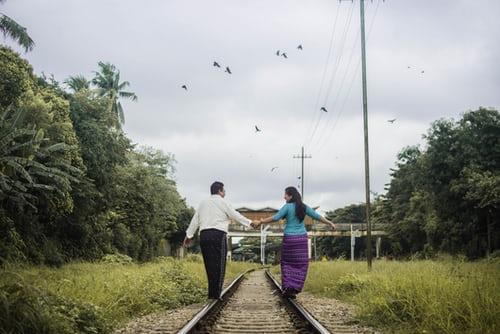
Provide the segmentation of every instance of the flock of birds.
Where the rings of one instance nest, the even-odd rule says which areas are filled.
[[[287,51],[277,50],[275,54],[275,55],[279,57],[283,57],[284,59],[288,59],[288,56],[286,52]],[[212,66],[216,68],[222,69],[222,67],[217,61],[213,61],[213,65]],[[231,76],[232,72],[229,66],[225,66],[224,74],[225,73],[230,74]],[[254,125],[256,134],[257,133],[262,132],[262,131],[256,124],[255,127]],[[327,113],[328,111],[325,106],[320,107],[320,111]],[[187,84],[184,84],[180,87],[186,91],[188,91],[188,87]],[[280,167],[276,166],[275,166],[270,169],[270,173],[275,171]],[[303,47],[301,43],[295,48],[298,50],[302,51]],[[392,124],[396,121],[395,117],[394,119],[390,119],[386,121]],[[426,73],[425,72],[424,70],[420,70],[421,75],[422,74]],[[407,69],[411,69],[411,66],[407,66]],[[300,180],[301,178],[300,176],[296,177]],[[338,158],[337,156],[336,159]]]
[[[277,56],[281,56],[285,58],[286,59],[288,59],[287,53],[280,50],[277,50],[276,53]],[[220,64],[216,61],[214,61],[212,66],[218,68],[222,68]],[[224,72],[230,74],[232,74],[232,72],[229,66],[226,66]],[[183,84],[182,86],[181,84],[181,88],[187,91],[188,91],[188,87],[187,84]],[[303,48],[302,44],[301,44],[297,46],[298,51],[299,50],[303,50]],[[255,130],[258,132],[261,130]]]
[[[285,51],[277,50],[275,54],[286,59],[288,59],[288,55]],[[222,67],[217,61],[213,61],[213,65],[211,66],[218,68],[222,68]],[[225,73],[232,74],[232,72],[229,66],[225,66]],[[188,91],[188,84],[184,84],[180,87],[186,91]],[[255,133],[262,132],[262,131],[256,124],[255,127]],[[303,48],[302,44],[300,44],[295,48],[298,50],[303,50]],[[270,170],[273,171],[275,170],[279,167],[274,167]],[[321,110],[327,111],[324,107]]]

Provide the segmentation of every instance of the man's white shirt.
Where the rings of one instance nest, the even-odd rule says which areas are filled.
[[[229,224],[231,220],[236,221],[245,226],[250,227],[251,220],[246,218],[238,212],[223,198],[219,195],[212,195],[200,203],[198,209],[195,213],[186,232],[187,238],[192,238],[199,227],[200,231],[207,229],[215,229],[223,231],[227,233]]]

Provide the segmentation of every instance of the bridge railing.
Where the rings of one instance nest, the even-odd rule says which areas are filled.
[[[351,225],[353,231],[359,230],[360,231],[367,231],[367,224],[353,223],[354,224],[336,224],[336,231],[346,232],[351,230]],[[331,229],[328,225],[315,221],[314,225],[306,224],[306,229],[309,231],[331,231]],[[240,232],[255,232],[255,230],[251,228],[247,228],[240,224],[236,223],[231,223],[229,226],[229,231]],[[283,232],[284,228],[284,223],[274,223],[268,225],[271,227],[267,230],[270,232]],[[378,224],[376,225],[372,225],[372,230],[379,230],[383,231],[386,230],[385,225]]]

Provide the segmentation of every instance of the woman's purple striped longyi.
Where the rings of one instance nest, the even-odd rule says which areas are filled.
[[[281,262],[281,268],[282,290],[293,289],[297,292],[301,292],[307,275],[308,267],[308,238],[307,233],[303,235],[287,235],[283,236]]]

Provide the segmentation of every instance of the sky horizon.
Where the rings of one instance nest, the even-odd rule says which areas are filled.
[[[305,203],[319,207],[321,212],[364,201],[364,163],[359,31],[359,1],[290,1],[285,4],[280,1],[159,1],[116,1],[9,0],[0,5],[2,11],[25,27],[36,44],[33,51],[26,53],[7,38],[3,40],[31,63],[36,74],[52,75],[62,83],[68,76],[81,74],[90,79],[99,61],[111,62],[120,70],[122,79],[130,82],[130,90],[138,95],[138,102],[122,101],[125,112],[124,130],[134,143],[150,146],[174,154],[177,162],[175,179],[180,193],[194,207],[209,194],[209,185],[216,180],[225,182],[228,200],[236,207],[260,208],[268,206],[279,208],[283,203],[283,191],[286,186],[300,184],[300,159],[293,158],[305,145],[305,153],[313,156],[305,161]],[[405,146],[423,144],[422,136],[434,121],[441,118],[459,119],[464,112],[482,107],[500,108],[500,47],[497,42],[500,35],[500,1],[489,0],[395,1],[366,1],[367,66],[371,188],[375,193],[383,193],[398,152]],[[221,68],[212,65],[215,60]]]

